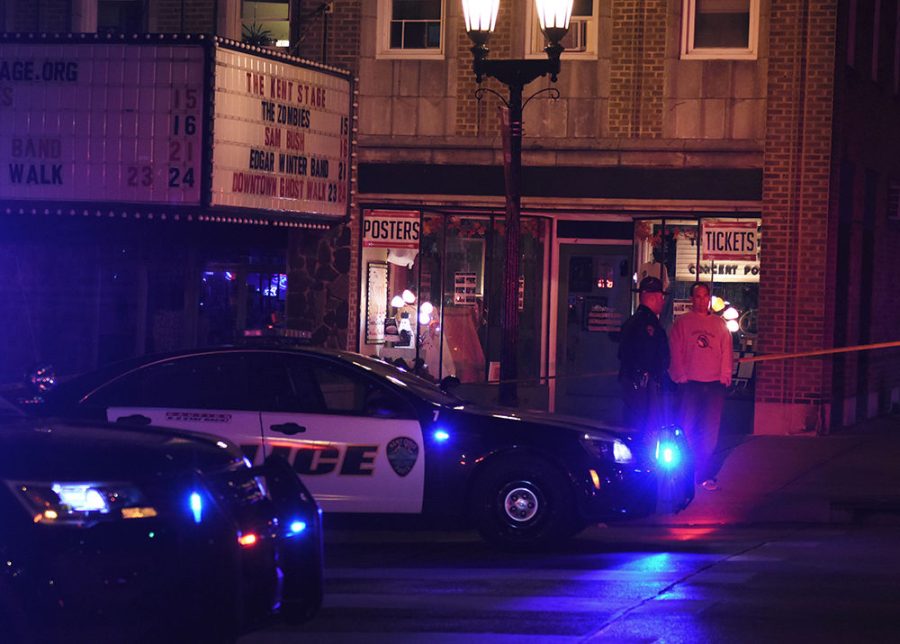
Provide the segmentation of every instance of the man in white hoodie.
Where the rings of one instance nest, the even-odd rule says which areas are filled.
[[[716,478],[716,466],[712,458],[717,442],[726,389],[731,383],[733,354],[731,335],[723,319],[710,313],[710,288],[706,283],[698,282],[691,287],[692,310],[677,317],[670,334],[671,359],[669,372],[673,381],[679,385],[681,421],[694,455],[696,476],[705,490],[719,490]]]

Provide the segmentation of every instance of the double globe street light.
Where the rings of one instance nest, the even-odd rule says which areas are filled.
[[[501,329],[503,337],[501,352],[499,400],[501,404],[514,406],[518,404],[517,376],[519,249],[521,185],[522,103],[523,87],[532,81],[547,74],[554,83],[560,70],[560,57],[564,49],[560,43],[568,31],[572,10],[573,0],[535,0],[535,6],[542,31],[549,44],[544,48],[548,59],[489,60],[487,44],[495,28],[500,0],[461,0],[467,33],[474,44],[472,48],[474,74],[479,85],[485,76],[495,78],[508,88],[508,99],[489,89],[480,88],[476,93],[479,98],[486,90],[498,96],[508,109],[508,148],[505,152],[506,238],[501,311]],[[534,95],[549,91],[558,99],[559,91],[553,88],[539,91]]]

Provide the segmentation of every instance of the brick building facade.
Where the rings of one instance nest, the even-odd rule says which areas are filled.
[[[599,0],[589,10],[588,28],[597,32],[593,48],[563,58],[558,101],[534,99],[525,110],[523,213],[552,223],[544,276],[549,285],[543,294],[545,351],[528,376],[546,377],[552,402],[554,376],[561,384],[567,375],[564,353],[596,349],[597,340],[566,341],[565,282],[571,248],[590,240],[609,245],[621,240],[612,227],[625,221],[634,223],[632,271],[650,254],[638,252],[643,229],[658,237],[662,220],[665,250],[693,234],[684,223],[726,219],[758,219],[762,236],[758,283],[749,297],[759,332],[742,339],[740,355],[794,353],[893,340],[900,310],[886,285],[896,273],[896,211],[900,130],[897,2],[887,0],[853,3],[747,2],[750,34],[745,51],[688,43],[686,21],[695,19],[696,2],[681,0]],[[467,37],[457,3],[442,3],[443,41],[429,56],[388,43],[384,25],[391,21],[391,2],[362,2],[360,43],[360,208],[419,208],[425,215],[464,216],[502,222],[501,141],[496,99],[477,100]],[[822,432],[889,409],[900,393],[895,350],[884,350],[758,363],[752,375],[753,432],[766,433]],[[528,7],[504,2],[490,46],[492,58],[530,57]],[[739,285],[722,284],[722,293],[736,299]],[[504,95],[504,87],[488,79],[481,85]],[[551,86],[545,78],[526,88],[532,92]],[[478,364],[489,374],[490,348]],[[584,298],[604,295],[594,288]]]
[[[590,315],[625,315],[633,304],[627,288],[638,270],[662,262],[673,289],[670,319],[692,278],[713,276],[715,289],[756,323],[741,327],[734,346],[742,355],[792,353],[895,340],[900,310],[894,290],[900,183],[900,21],[896,0],[826,2],[753,0],[731,4],[723,17],[691,0],[598,0],[576,3],[576,21],[558,80],[559,100],[538,95],[524,113],[522,312],[533,346],[522,346],[526,377],[538,383],[527,403],[603,416],[610,411],[602,391],[615,364],[615,346]],[[488,93],[479,99],[458,2],[423,0],[420,15],[389,0],[302,1],[293,9],[291,50],[304,57],[353,70],[359,80],[357,173],[351,176],[356,197],[349,222],[322,235],[325,248],[300,231],[291,247],[305,249],[293,279],[307,287],[312,263],[323,262],[322,276],[338,269],[334,294],[321,301],[306,291],[295,295],[296,311],[319,310],[317,329],[332,342],[391,358],[431,355],[433,377],[466,370],[475,385],[488,382],[496,365],[498,254],[502,248],[504,191],[499,101]],[[741,430],[763,433],[823,432],[884,411],[899,402],[900,376],[895,349],[761,363],[738,375],[746,386],[733,397],[733,417],[755,419]],[[209,30],[237,38],[241,27],[240,3],[187,2],[185,12],[151,1],[147,30]],[[720,222],[758,222],[762,243],[758,258],[717,269],[701,255],[700,232]],[[530,4],[505,2],[490,46],[492,58],[542,57]],[[441,324],[415,325],[415,343],[390,342],[370,329],[402,315],[389,296],[407,286],[438,306]],[[370,244],[361,230],[366,219],[389,218],[418,212],[422,238],[415,253]],[[5,29],[33,29],[88,14],[80,2],[39,5],[45,16],[33,17],[37,4],[7,3]],[[369,267],[376,276],[384,265],[389,283],[373,313]],[[532,93],[554,86],[544,77],[526,88]],[[504,95],[505,87],[488,78],[481,86]],[[754,278],[727,277],[732,268]],[[474,343],[478,351],[466,352],[458,347]]]

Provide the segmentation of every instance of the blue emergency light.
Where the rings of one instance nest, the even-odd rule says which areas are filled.
[[[306,530],[307,526],[306,522],[299,520],[293,520],[289,525],[288,530],[289,536],[293,536],[301,533]]]
[[[195,492],[191,492],[189,499],[189,504],[195,523],[198,524],[202,521],[203,501],[199,493]]]
[[[660,467],[670,470],[676,468],[680,464],[681,458],[681,451],[679,446],[674,437],[681,434],[680,429],[674,429],[671,434],[669,432],[665,432],[656,440],[655,458]]]

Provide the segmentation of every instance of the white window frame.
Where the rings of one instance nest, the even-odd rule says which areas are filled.
[[[683,0],[682,21],[681,59],[708,60],[720,59],[739,60],[756,60],[758,56],[760,1],[756,0],[750,0],[749,11],[749,23],[748,44],[747,48],[695,48],[693,44],[696,18],[696,0]]]
[[[894,58],[893,81],[893,86],[894,94],[896,95],[900,94],[900,2],[897,3],[897,12],[895,18]]]
[[[890,179],[888,182],[887,201],[886,212],[888,221],[900,223],[900,179]]]
[[[874,4],[873,29],[872,38],[871,67],[871,80],[877,83],[883,71],[879,69],[880,55],[880,41],[882,0],[876,0]]]
[[[599,24],[599,0],[592,0],[592,15],[588,17],[573,16],[570,22],[570,35],[572,30],[580,27],[584,31],[585,45],[584,49],[575,50],[567,49],[563,51],[561,58],[571,60],[596,60],[598,56]],[[526,25],[525,58],[542,58],[547,56],[544,51],[545,41],[533,2],[528,2],[531,8],[527,14]]]
[[[290,47],[290,2],[282,3],[270,3],[273,4],[286,4],[287,14],[282,17],[268,17],[264,16],[258,19],[255,14],[251,17],[245,17],[245,12],[248,4],[266,3],[266,0],[241,0],[239,7],[240,33],[242,37],[238,40],[243,39],[244,27],[248,25],[257,24],[264,28],[277,25],[283,28],[279,31],[286,32],[287,38],[286,42],[282,39],[277,39],[277,33],[268,47],[272,49],[284,50]]]
[[[429,49],[403,49],[391,48],[390,38],[391,34],[391,21],[393,0],[378,0],[377,11],[377,38],[376,59],[405,59],[428,60],[442,60],[444,56],[444,50],[447,33],[446,24],[446,0],[441,0],[440,35],[440,47]]]

